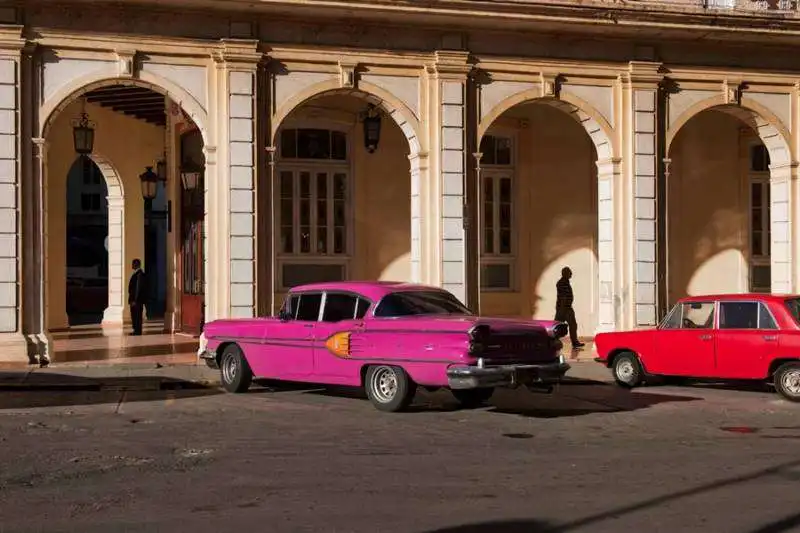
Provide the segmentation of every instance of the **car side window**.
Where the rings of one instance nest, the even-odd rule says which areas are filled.
[[[358,297],[353,295],[334,293],[327,293],[324,306],[322,320],[324,322],[338,322],[344,320],[351,320],[354,318],[358,301]]]
[[[777,325],[772,315],[764,303],[759,303],[759,322],[758,329],[774,330],[778,329]]]
[[[678,304],[673,307],[672,310],[662,324],[660,329],[672,330],[677,329],[681,329],[682,305]]]
[[[356,319],[362,319],[366,314],[368,310],[370,305],[370,301],[363,298],[359,298],[357,304],[355,316]]]
[[[295,319],[301,321],[318,321],[322,298],[322,293],[303,293],[299,295],[299,300],[295,314]]]
[[[682,320],[681,325],[682,329],[710,329],[714,327],[714,302],[687,302],[683,304],[682,313]]]
[[[758,329],[759,323],[759,302],[720,302],[720,316],[719,325],[720,329]]]

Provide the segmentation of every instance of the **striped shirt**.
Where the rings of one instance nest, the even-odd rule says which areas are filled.
[[[569,279],[563,277],[556,283],[557,295],[557,302],[556,304],[557,308],[568,308],[572,306],[573,300],[573,291]]]

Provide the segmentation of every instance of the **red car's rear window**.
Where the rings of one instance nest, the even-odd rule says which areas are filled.
[[[800,325],[800,298],[793,298],[785,300],[785,304],[787,308],[790,312],[796,322]]]

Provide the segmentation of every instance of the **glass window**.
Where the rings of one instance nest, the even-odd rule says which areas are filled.
[[[452,294],[442,291],[416,291],[412,292],[398,292],[390,294],[382,298],[375,311],[375,317],[390,317],[420,315],[441,314],[472,315],[471,311],[458,301]]]
[[[512,269],[514,245],[513,240],[513,208],[512,204],[513,188],[512,178],[508,172],[487,171],[482,177],[482,210],[481,214],[482,228],[481,253],[483,258],[481,270],[481,288],[486,289],[510,289],[512,285]]]
[[[300,295],[298,307],[295,317],[297,320],[304,321],[317,321],[319,317],[319,313],[321,305],[322,295],[321,293],[302,293]]]
[[[751,156],[750,169],[755,172],[765,172],[769,170],[770,160],[769,153],[765,145],[759,144],[752,147],[750,155]]]
[[[364,317],[369,309],[370,303],[369,301],[363,298],[359,298],[357,304],[357,308],[355,318],[360,319]]]
[[[499,165],[500,166],[508,166],[512,164],[513,158],[513,142],[511,138],[492,135],[484,135],[480,144],[480,151],[482,155],[481,160],[481,164],[487,166]]]
[[[682,304],[682,323],[681,325],[683,329],[710,329],[714,327],[714,302],[687,302]]]
[[[676,304],[661,325],[661,329],[681,329],[682,323],[681,319],[682,317],[682,304]]]
[[[481,268],[481,287],[485,289],[505,289],[510,288],[512,284],[511,273],[511,268],[510,264],[504,264],[483,264]]]
[[[280,310],[281,313],[284,313],[293,318],[296,318],[296,313],[299,307],[300,294],[294,294],[289,296],[285,299],[283,304]]]
[[[791,315],[792,315],[796,322],[800,323],[800,298],[793,298],[785,300],[785,304]]]
[[[322,321],[327,322],[338,322],[344,320],[352,320],[355,315],[358,297],[353,295],[332,293],[327,293],[323,313]]]
[[[720,316],[719,325],[720,329],[757,329],[758,325],[759,311],[759,306],[758,302],[720,302]]]
[[[758,329],[766,329],[770,330],[774,329],[778,329],[777,325],[772,315],[769,311],[767,307],[764,303],[759,303],[759,322]]]
[[[281,131],[280,140],[280,158],[285,159],[331,160],[342,161],[347,160],[347,135],[343,132],[323,129],[304,128],[300,129],[285,129]]]

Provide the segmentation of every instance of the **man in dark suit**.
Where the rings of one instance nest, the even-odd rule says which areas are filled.
[[[569,328],[569,335],[573,349],[581,348],[585,345],[580,342],[577,333],[577,324],[574,310],[572,306],[574,298],[570,280],[572,276],[572,270],[568,267],[562,268],[562,276],[556,284],[557,292],[557,297],[555,321],[566,322]]]
[[[132,335],[142,335],[143,311],[144,306],[147,302],[148,289],[146,276],[141,267],[141,261],[135,258],[132,263],[132,267],[134,271],[130,279],[128,289],[128,302],[130,309],[133,331]]]

